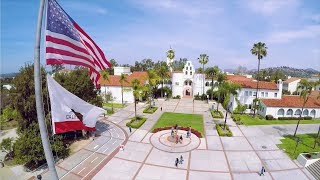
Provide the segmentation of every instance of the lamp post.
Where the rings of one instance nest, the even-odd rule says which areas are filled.
[[[207,95],[207,102],[209,105],[209,95]]]
[[[226,126],[227,115],[229,111],[230,107],[230,105],[228,105],[228,108],[227,106],[225,116],[224,127],[224,131]]]

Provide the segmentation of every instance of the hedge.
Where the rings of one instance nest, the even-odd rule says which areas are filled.
[[[159,128],[156,128],[151,132],[154,133],[165,130],[170,130],[173,128],[171,127],[163,127]],[[202,138],[202,136],[201,132],[198,131],[194,129],[191,129],[191,133],[195,134],[197,137]],[[188,131],[189,129],[189,127],[178,127],[179,130],[183,130]]]
[[[236,124],[238,125],[242,125],[243,123],[242,124],[241,119],[238,115],[234,114],[231,116],[231,117]]]
[[[159,108],[154,106],[154,107],[147,106],[149,107],[146,107],[143,112],[143,113],[147,113],[152,114]]]
[[[271,115],[266,115],[265,119],[266,117],[266,120],[274,120],[275,118]]]
[[[147,119],[148,118],[138,116],[137,119],[137,121],[135,117],[131,118],[131,119],[127,124],[126,122],[126,126],[131,127],[137,129],[141,127]]]
[[[212,110],[210,111],[213,118],[224,118],[224,117],[221,111]]]
[[[224,133],[223,127],[224,129],[224,124],[216,124],[216,128],[218,132],[219,135],[222,136],[228,136],[229,137],[233,136],[233,135],[230,129],[229,130],[229,126],[227,124],[225,125],[226,127],[227,132],[228,130],[227,134],[225,131]]]
[[[224,124],[216,124],[216,128],[219,135],[220,136],[226,136],[230,137],[233,136],[233,135],[230,129],[229,128],[229,127],[226,123],[226,126],[225,124],[227,132],[224,132],[223,127],[224,129]]]
[[[312,120],[312,117],[308,116],[304,117],[278,117],[278,120]]]

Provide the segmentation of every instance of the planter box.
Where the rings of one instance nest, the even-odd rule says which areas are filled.
[[[316,152],[314,153],[303,153],[299,154],[298,158],[297,156],[297,161],[303,166],[305,167],[315,162],[320,159],[320,152]]]

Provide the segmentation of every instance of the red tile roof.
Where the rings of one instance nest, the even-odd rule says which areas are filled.
[[[250,88],[255,89],[257,86],[257,81],[255,79],[251,78],[247,78],[246,76],[240,75],[227,75],[227,80],[231,81],[232,82],[240,84],[242,88]],[[261,81],[259,83],[259,89],[266,89],[277,90],[278,88],[276,84],[276,83],[273,82]]]
[[[261,99],[262,102],[268,107],[288,107],[301,108],[303,105],[303,99],[296,95],[284,95],[283,94],[282,99]],[[305,106],[305,108],[320,108],[320,99],[315,98],[317,97],[310,96],[310,97]]]
[[[146,80],[147,80],[147,72],[134,72],[132,73],[133,74],[127,75],[127,82],[124,82],[122,86],[131,87],[131,81],[134,79],[138,79],[140,81],[140,85],[144,85]],[[116,75],[110,75],[109,77],[109,81],[102,78],[100,78],[100,82],[102,86],[121,86],[121,83],[119,82],[120,78],[120,76]]]
[[[301,78],[291,77],[293,78],[288,79],[285,81],[283,82],[285,83],[289,83],[299,80],[301,80]]]

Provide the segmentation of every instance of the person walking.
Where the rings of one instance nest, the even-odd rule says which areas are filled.
[[[175,165],[178,169],[179,159],[180,158],[176,158],[175,163]]]
[[[131,134],[132,130],[132,129],[130,125],[129,126],[129,131]]]
[[[184,164],[183,163],[184,160],[182,154],[180,157],[180,164]]]
[[[180,141],[181,145],[183,141],[183,138],[181,134],[180,136]]]
[[[261,176],[262,174],[263,176],[265,171],[266,173],[264,166],[262,166],[261,171],[259,175]]]
[[[160,108],[161,110],[162,112],[162,107]]]

